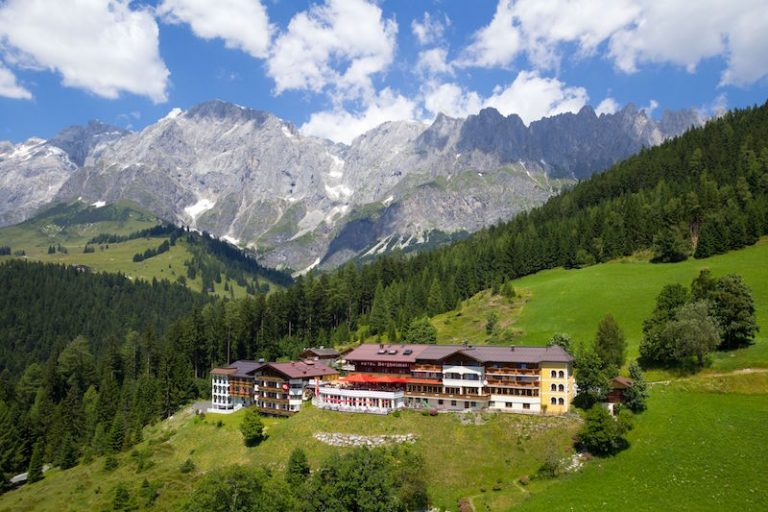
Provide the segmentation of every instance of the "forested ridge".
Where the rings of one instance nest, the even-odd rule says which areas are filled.
[[[559,265],[570,268],[594,264],[645,250],[654,250],[655,261],[675,261],[689,257],[704,257],[749,245],[768,232],[768,105],[731,112],[656,148],[648,149],[510,221],[491,227],[448,247],[410,257],[400,255],[386,256],[359,268],[349,264],[334,273],[299,277],[292,287],[266,297],[249,298],[237,303],[211,305],[219,313],[208,312],[208,320],[186,321],[201,335],[197,358],[202,367],[241,357],[272,357],[295,354],[302,346],[345,343],[371,334],[398,339],[415,319],[453,309],[458,302],[488,288],[500,289],[506,281]],[[207,321],[212,321],[216,328],[202,330]]]
[[[0,471],[5,475],[28,468],[36,448],[44,460],[68,467],[82,457],[115,452],[132,445],[141,435],[141,426],[169,414],[184,401],[196,397],[211,367],[240,358],[295,357],[304,346],[348,343],[374,334],[390,341],[398,340],[416,320],[448,310],[485,288],[504,289],[506,281],[547,268],[585,266],[652,248],[656,261],[674,261],[689,257],[703,257],[752,244],[768,231],[768,106],[732,112],[661,146],[647,150],[578,185],[536,209],[449,246],[416,256],[390,255],[358,268],[351,263],[333,273],[299,277],[289,288],[240,300],[210,300],[165,282],[132,283],[122,276],[92,275],[52,266],[14,262],[0,267],[0,338],[4,371],[0,381]]]

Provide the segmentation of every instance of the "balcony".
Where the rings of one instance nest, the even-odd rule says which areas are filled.
[[[427,398],[450,399],[473,400],[484,400],[490,398],[490,393],[468,394],[455,394],[433,393],[427,393],[411,391],[406,391],[405,396],[413,398]]]
[[[538,381],[530,382],[517,381],[509,380],[497,380],[487,379],[487,386],[504,387],[527,388],[539,388],[540,385]]]
[[[257,399],[259,402],[274,403],[287,404],[288,402],[288,398],[276,398],[270,397],[258,396]]]
[[[487,376],[494,375],[509,375],[532,376],[538,376],[540,371],[539,369],[535,369],[503,368],[499,368],[487,367],[485,370]]]
[[[296,411],[292,411],[280,409],[276,409],[267,407],[259,407],[258,409],[261,413],[269,415],[288,416],[292,416]]]

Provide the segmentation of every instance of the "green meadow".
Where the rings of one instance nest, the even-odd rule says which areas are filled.
[[[194,258],[184,240],[180,240],[167,252],[140,262],[133,262],[133,255],[156,248],[169,237],[146,237],[115,243],[92,245],[96,252],[84,253],[85,246],[93,238],[100,234],[127,235],[156,226],[159,219],[129,202],[120,202],[100,208],[94,208],[78,203],[56,206],[18,225],[0,228],[0,246],[10,246],[13,252],[24,251],[24,259],[68,265],[79,264],[86,265],[98,272],[122,273],[133,279],[177,281],[183,275],[185,284],[194,291],[202,292],[202,278],[198,274],[193,280],[188,277],[184,262]],[[228,281],[231,292],[224,291],[224,282],[216,285],[215,294],[221,296],[246,297],[246,289],[233,281]],[[65,251],[48,254],[49,246],[61,246]],[[277,286],[260,276],[260,281],[268,283],[271,288]],[[0,263],[15,256],[0,256]]]
[[[702,269],[708,268],[717,276],[732,273],[741,275],[752,291],[757,308],[757,322],[763,327],[754,345],[746,349],[713,355],[713,369],[727,370],[751,366],[768,367],[768,239],[764,238],[754,246],[701,260],[692,259],[674,264],[654,264],[629,258],[580,269],[566,270],[561,268],[545,271],[513,281],[519,296],[512,303],[501,296],[491,296],[487,290],[464,302],[461,309],[436,316],[431,321],[437,329],[439,342],[454,343],[466,340],[470,343],[485,344],[490,337],[483,331],[488,311],[498,311],[501,327],[510,330],[510,342],[529,345],[543,345],[554,333],[568,333],[574,341],[592,343],[600,319],[607,313],[612,313],[626,334],[629,358],[637,357],[642,334],[642,322],[652,313],[656,297],[664,285],[674,283],[689,285]]]

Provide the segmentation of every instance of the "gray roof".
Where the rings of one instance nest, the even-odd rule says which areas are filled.
[[[572,362],[574,358],[561,347],[557,346],[548,347],[534,346],[483,346],[469,347],[462,345],[420,345],[414,344],[408,345],[394,344],[390,345],[364,344],[359,346],[346,356],[347,361],[393,361],[398,362],[439,361],[455,353],[459,353],[483,363],[493,362],[508,363]],[[409,354],[403,354],[409,350]]]
[[[338,357],[340,354],[336,349],[332,348],[327,348],[321,347],[319,348],[310,348],[303,350],[302,354],[309,352],[319,357],[325,356],[332,357]]]
[[[262,362],[247,360],[239,360],[230,364],[228,368],[235,368],[236,370],[233,376],[240,377],[250,377],[254,371],[259,369],[263,367],[266,363]]]

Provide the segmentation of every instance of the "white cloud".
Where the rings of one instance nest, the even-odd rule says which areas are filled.
[[[411,120],[416,118],[416,104],[408,98],[395,93],[390,88],[384,88],[362,111],[353,113],[341,108],[312,114],[308,122],[301,126],[301,130],[303,134],[326,138],[338,142],[349,144],[357,136],[387,121]]]
[[[503,115],[518,114],[526,124],[544,117],[567,112],[577,112],[587,104],[589,98],[585,89],[581,87],[570,87],[555,78],[540,77],[535,71],[521,71],[513,82],[505,87],[497,86],[491,95],[484,98],[476,92],[465,89],[454,83],[437,84],[429,83],[423,92],[425,109],[434,115],[441,112],[453,117],[465,117],[487,107],[493,107]]]
[[[425,12],[421,21],[414,19],[411,24],[412,31],[421,45],[426,45],[439,42],[443,39],[444,32],[446,27],[450,26],[450,19],[445,15],[442,20],[434,18],[427,12]]]
[[[478,93],[464,89],[456,83],[428,83],[423,91],[425,109],[434,115],[441,113],[445,114],[451,117],[465,117],[472,114],[476,114],[483,106],[483,100]]]
[[[501,114],[508,115],[513,113],[519,115],[526,124],[547,116],[551,116],[567,112],[578,112],[589,100],[586,90],[582,87],[570,87],[555,78],[540,77],[536,72],[522,70],[508,87],[497,87],[493,95],[485,100],[484,106],[497,108]]]
[[[649,117],[651,117],[654,111],[658,108],[659,104],[657,100],[653,99],[651,99],[648,105],[639,109],[642,111]]]
[[[32,95],[30,91],[19,85],[14,74],[0,63],[0,96],[15,99],[31,99]]]
[[[489,24],[476,32],[470,45],[463,52],[457,64],[464,66],[489,67],[511,67],[517,58],[524,55],[532,66],[539,70],[557,68],[567,45],[576,45],[576,56],[587,56],[604,51],[618,69],[626,73],[633,73],[644,63],[673,64],[694,72],[700,61],[714,57],[723,57],[727,63],[721,78],[721,85],[749,85],[768,75],[768,60],[764,57],[768,44],[768,11],[764,0],[742,0],[731,2],[716,0],[548,0],[500,0],[493,18]]]
[[[443,48],[433,48],[419,52],[416,68],[417,72],[425,75],[448,74],[453,73],[453,65],[447,61],[447,50]]]
[[[513,4],[511,0],[500,0],[491,23],[474,34],[472,44],[465,50],[464,55],[458,62],[462,65],[472,65],[480,67],[506,67],[512,62],[522,48],[519,30],[513,26],[514,22],[514,16],[512,10]]]
[[[157,12],[167,23],[187,23],[198,37],[205,39],[223,38],[226,48],[243,50],[255,58],[262,58],[267,56],[273,28],[269,22],[267,11],[259,0],[217,0],[213,2],[209,0],[164,0]]]
[[[599,116],[603,114],[613,114],[619,110],[619,105],[613,97],[607,97],[601,101],[595,109],[596,114]]]
[[[371,76],[386,70],[392,62],[396,46],[397,23],[392,19],[382,19],[382,11],[378,6],[363,0],[329,0],[323,5],[317,5],[295,15],[291,20],[285,33],[279,36],[275,42],[267,63],[268,74],[275,80],[275,92],[279,94],[287,90],[295,89],[319,92],[332,85],[338,94],[346,98],[374,95]]]
[[[26,67],[56,71],[61,74],[63,85],[84,89],[107,98],[117,98],[122,91],[147,96],[156,102],[166,101],[168,71],[159,54],[158,27],[152,14],[146,9],[131,9],[128,0],[81,0],[64,2],[59,0],[9,0],[0,6],[0,44],[3,48],[6,62]]]

